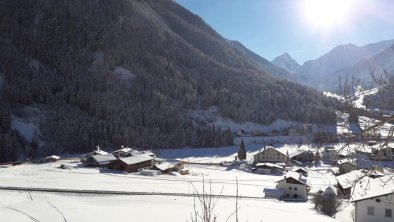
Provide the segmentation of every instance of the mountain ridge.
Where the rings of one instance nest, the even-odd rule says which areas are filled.
[[[11,153],[4,159],[13,159],[13,146],[22,151],[23,144],[30,144],[32,153],[46,154],[86,152],[98,145],[105,147],[118,147],[122,145],[132,145],[144,148],[159,148],[194,146],[221,146],[231,143],[232,134],[215,129],[211,126],[196,128],[187,114],[190,110],[203,109],[217,105],[223,117],[239,122],[250,121],[266,125],[278,119],[306,122],[328,122],[335,121],[334,102],[315,90],[275,77],[276,73],[260,68],[246,55],[233,47],[222,37],[202,20],[173,1],[95,0],[77,1],[50,0],[22,1],[5,0],[0,2],[0,72],[4,74],[4,86],[0,92],[3,106],[0,112],[1,136],[11,138],[0,144],[0,153]],[[38,106],[43,117],[39,121],[37,135],[30,141],[17,142],[21,138],[10,128],[15,105],[26,107]]]

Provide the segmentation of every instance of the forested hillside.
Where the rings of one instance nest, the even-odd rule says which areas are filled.
[[[329,122],[336,119],[332,108],[333,103],[314,90],[274,77],[276,73],[269,73],[258,67],[211,28],[201,19],[170,0],[1,0],[0,4],[0,68],[4,81],[1,87],[0,132],[0,155],[3,161],[16,158],[8,155],[10,149],[24,149],[31,141],[23,141],[10,126],[14,105],[37,106],[43,114],[39,125],[40,135],[35,135],[34,142],[40,141],[41,147],[38,154],[88,151],[97,145],[115,147],[124,144],[147,148],[195,146],[214,146],[225,145],[231,142],[231,133],[219,131],[210,127],[196,128],[185,114],[188,110],[205,109],[211,106],[218,106],[223,116],[238,121],[251,121],[267,125],[278,118],[306,122]]]

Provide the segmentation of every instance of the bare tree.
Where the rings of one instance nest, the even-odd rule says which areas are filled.
[[[203,177],[202,186],[202,190],[200,193],[197,189],[192,182],[193,190],[194,201],[193,208],[193,212],[191,216],[191,222],[216,222],[218,217],[218,216],[215,212],[215,208],[220,198],[222,197],[223,186],[219,194],[215,194],[212,188],[212,180],[209,181],[209,188],[206,188],[205,184],[206,184],[205,180]],[[227,217],[226,222],[235,214],[236,216],[236,222],[238,222],[238,212],[240,208],[238,205],[238,198],[239,200],[238,191],[238,180],[236,177],[236,203],[235,210]]]

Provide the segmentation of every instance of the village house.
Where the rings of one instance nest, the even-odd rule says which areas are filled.
[[[394,184],[385,182],[391,180],[390,175],[383,178],[376,179],[362,180],[355,187],[355,191],[352,196],[351,200],[355,205],[355,222],[394,222]]]
[[[137,156],[133,156],[124,158],[120,158],[108,164],[108,168],[116,170],[123,170],[123,171],[128,173],[132,172],[136,172],[140,169],[148,167],[152,167],[153,163],[153,159],[151,156],[145,155],[135,155]]]
[[[308,175],[308,171],[304,168],[300,167],[298,169],[293,172],[296,172],[300,174],[305,177],[309,176]]]
[[[346,198],[349,198],[352,190],[352,188],[355,182],[361,178],[362,178],[363,175],[361,171],[355,170],[357,171],[352,171],[350,172],[337,177],[336,176],[337,184],[337,191],[338,195],[340,195]]]
[[[296,161],[302,163],[310,163],[314,161],[315,161],[316,158],[314,153],[312,151],[306,150],[298,150],[289,154],[289,158],[293,161]]]
[[[283,173],[284,168],[280,166],[273,163],[257,163],[252,169],[252,171],[258,174],[274,174]]]
[[[103,155],[94,155],[87,158],[83,160],[83,164],[86,166],[95,167],[105,167],[112,162],[117,160],[116,157],[111,154],[107,154]]]
[[[174,165],[170,163],[166,162],[162,162],[164,163],[156,164],[154,165],[153,169],[161,171],[161,173],[169,173],[175,170]]]
[[[340,175],[345,174],[350,172],[354,170],[357,170],[358,168],[356,164],[357,163],[352,162],[348,160],[342,160],[338,161],[339,176]]]
[[[289,200],[307,200],[308,193],[310,189],[310,187],[306,182],[306,178],[302,176],[302,175],[295,172],[290,172],[286,174],[282,180],[277,181],[277,186],[275,187],[279,190],[284,190],[283,194],[282,199]]]
[[[288,159],[287,155],[272,147],[266,147],[268,148],[264,148],[264,150],[254,155],[254,163],[267,162],[279,163],[278,162],[286,163]]]
[[[376,178],[377,172],[374,170],[353,170],[353,171],[346,173],[336,177],[337,183],[338,195],[340,195],[346,198],[349,198],[355,183],[361,179],[364,178]]]

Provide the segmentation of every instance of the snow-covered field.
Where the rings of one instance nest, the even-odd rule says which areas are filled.
[[[239,183],[240,207],[239,214],[240,221],[284,221],[288,219],[298,219],[304,221],[338,221],[332,218],[317,213],[310,202],[286,202],[263,198],[263,187],[273,188],[281,176],[251,174],[248,170],[229,167],[187,164],[191,174],[184,176],[160,175],[151,177],[134,174],[125,174],[114,171],[80,167],[79,163],[75,163],[70,160],[63,160],[57,163],[45,164],[30,164],[4,167],[0,167],[0,187],[11,186],[30,188],[38,188],[78,190],[150,192],[154,195],[119,195],[56,193],[0,190],[0,221],[69,221],[189,221],[193,208],[193,187],[200,191],[202,190],[202,177],[207,181],[211,181],[213,193],[218,194],[222,191],[222,195],[236,196],[236,177]],[[218,216],[218,221],[225,221],[235,208],[235,197],[221,197],[218,202],[215,211]],[[312,171],[308,180],[313,188],[317,189],[334,183],[333,177],[326,170]],[[350,221],[350,214],[346,208],[343,215],[338,214],[342,221]],[[67,164],[71,169],[59,169],[60,164]],[[186,195],[163,195],[162,192]],[[227,155],[227,160],[232,159],[231,155]],[[155,196],[155,192],[162,193]],[[228,221],[235,221],[234,217]],[[221,157],[225,159],[225,154]]]

